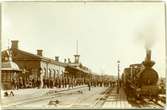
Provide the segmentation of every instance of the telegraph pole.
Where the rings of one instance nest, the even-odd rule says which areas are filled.
[[[120,64],[120,61],[119,60],[117,61],[118,67],[118,73],[117,86],[117,93],[119,94],[120,83],[119,78],[120,80],[119,76],[120,77],[119,73],[120,71],[120,66],[119,68]]]

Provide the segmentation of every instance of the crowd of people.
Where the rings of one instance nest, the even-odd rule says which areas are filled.
[[[50,78],[40,79],[34,79],[34,78],[26,80],[21,77],[17,78],[19,79],[12,79],[11,81],[12,89],[10,92],[4,92],[4,95],[5,97],[10,96],[14,96],[14,92],[12,90],[14,90],[30,88],[39,88],[37,89],[44,88],[72,88],[78,86],[87,85],[89,89],[90,92],[91,88],[92,87],[114,87],[116,84],[116,82],[112,80],[102,79],[104,80],[100,79],[96,79],[84,78],[78,78],[62,77],[60,78],[58,77],[54,79]]]
[[[41,83],[40,79],[34,80],[36,79],[30,79],[26,80],[20,77],[21,78],[16,79],[12,79],[11,83],[12,87],[12,89],[17,89],[30,88],[36,88],[34,87],[40,88],[40,83]]]
[[[87,85],[95,87],[111,87],[115,85],[115,81],[109,80],[101,80],[97,79],[81,78],[76,78],[64,77],[58,78],[58,77],[54,79],[50,78],[45,79],[47,78],[42,79],[42,83],[41,84],[41,79],[35,79],[33,78],[28,80],[24,80],[24,79],[20,77],[19,79],[12,79],[11,83],[12,87],[12,89],[16,89],[31,88],[55,88],[53,87],[60,88],[72,88],[76,86],[85,85]]]

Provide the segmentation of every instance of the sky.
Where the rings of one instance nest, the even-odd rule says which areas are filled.
[[[36,54],[36,49],[43,49],[44,56],[54,59],[55,56],[59,56],[62,62],[65,58],[70,58],[72,62],[74,59],[74,54],[76,54],[76,40],[78,40],[78,51],[80,55],[80,62],[84,65],[90,68],[94,73],[100,74],[117,75],[117,61],[120,60],[120,72],[122,73],[124,68],[134,63],[140,63],[144,60],[146,52],[146,48],[152,49],[152,60],[156,63],[153,67],[159,74],[161,76],[165,76],[165,28],[164,5],[163,3],[153,3],[132,2],[134,3],[126,2],[72,2],[68,3],[64,2],[4,2],[2,5],[2,50],[7,48],[10,43],[8,40],[19,40],[19,48],[26,51]]]

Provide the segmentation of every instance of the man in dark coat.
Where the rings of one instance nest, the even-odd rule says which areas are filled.
[[[89,80],[88,84],[89,92],[91,89],[91,82]]]

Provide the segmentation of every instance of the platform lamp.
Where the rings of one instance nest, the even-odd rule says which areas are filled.
[[[118,74],[117,87],[117,92],[119,95],[119,88],[120,84],[118,83],[120,83],[119,78],[120,80],[119,76],[120,77],[119,73],[120,71],[120,66],[119,68],[120,64],[120,61],[119,60],[117,61],[118,67]]]

